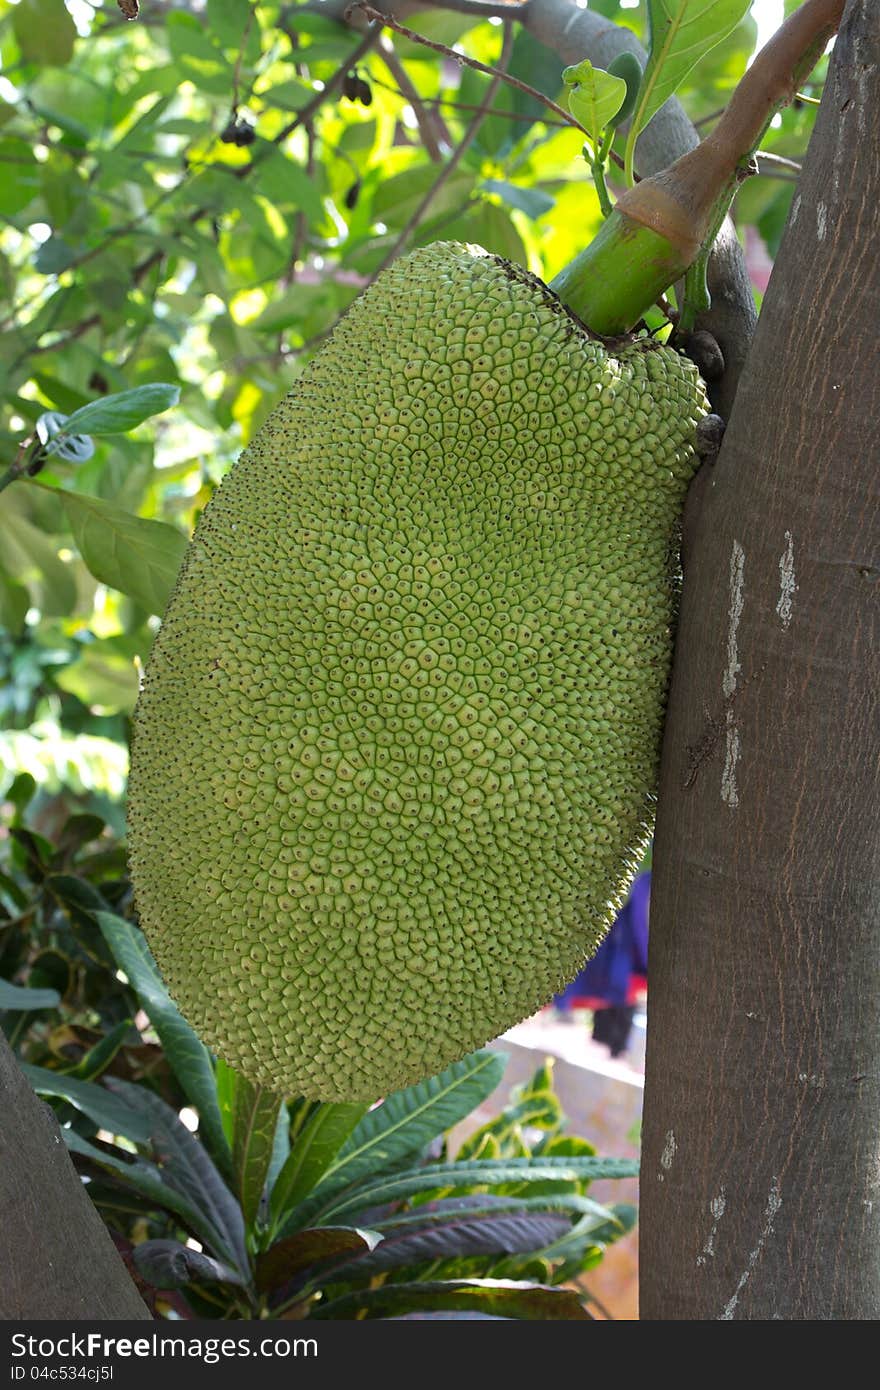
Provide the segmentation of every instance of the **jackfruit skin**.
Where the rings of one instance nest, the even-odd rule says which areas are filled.
[[[431,1074],[535,1011],[573,976],[606,932],[649,835],[671,650],[677,520],[695,467],[694,428],[708,408],[698,374],[685,358],[645,337],[611,348],[589,337],[539,281],[476,248],[438,243],[398,261],[359,299],[241,457],[202,515],[152,653],[135,717],[129,801],[130,856],[140,921],[179,1008],[209,1046],[258,1084],[322,1100],[370,1100]]]

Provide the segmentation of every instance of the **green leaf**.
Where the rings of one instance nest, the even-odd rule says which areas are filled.
[[[530,1184],[549,1181],[581,1182],[605,1178],[621,1178],[638,1177],[638,1160],[590,1157],[545,1159],[531,1157],[514,1159],[481,1159],[447,1163],[428,1164],[418,1170],[369,1179],[355,1189],[337,1193],[310,1214],[310,1219],[317,1215],[322,1220],[336,1220],[421,1192],[462,1188],[475,1189],[517,1184],[526,1192]]]
[[[0,1011],[25,1011],[55,1007],[60,1003],[61,995],[53,989],[39,989],[16,986],[0,978]]]
[[[221,1262],[216,1260],[177,1241],[166,1239],[146,1240],[133,1248],[134,1263],[139,1273],[156,1288],[180,1288],[191,1282],[223,1283],[241,1286],[245,1282],[240,1273]]]
[[[84,1081],[94,1081],[106,1070],[124,1043],[126,1038],[132,1031],[132,1020],[124,1019],[108,1032],[91,1048],[86,1053],[68,1075]]]
[[[207,0],[206,15],[209,30],[225,48],[231,49],[237,52],[241,50],[246,31],[249,31],[248,48],[252,43],[256,33],[257,43],[256,47],[259,54],[259,26],[256,22],[249,25],[249,19],[256,6],[249,0]]]
[[[375,1274],[388,1269],[440,1259],[454,1259],[477,1255],[510,1255],[536,1252],[568,1235],[572,1220],[565,1214],[545,1211],[472,1212],[463,1201],[456,1213],[449,1213],[444,1222],[387,1231],[377,1249],[348,1260],[332,1271],[332,1279]]]
[[[60,273],[76,258],[76,250],[62,238],[57,236],[53,236],[41,245],[33,261],[34,268],[41,274],[47,275]]]
[[[27,207],[39,192],[41,180],[40,167],[30,146],[23,140],[11,136],[0,140],[0,166],[3,170],[3,176],[0,180],[0,216],[10,219]]]
[[[270,1213],[272,1228],[277,1229],[287,1212],[307,1197],[320,1180],[367,1109],[366,1104],[324,1103],[317,1107],[296,1139],[272,1189],[270,1197]]]
[[[483,191],[496,194],[509,206],[515,208],[534,220],[542,216],[554,206],[555,200],[552,196],[538,189],[515,185],[502,180],[488,179],[482,186]]]
[[[27,589],[0,571],[0,628],[5,628],[12,636],[18,636],[23,628],[27,613],[31,605]]]
[[[650,51],[627,138],[627,162],[630,166],[636,138],[655,113],[674,92],[703,56],[732,31],[748,11],[752,0],[647,0],[650,37]]]
[[[289,79],[273,85],[255,94],[261,102],[269,108],[273,108],[290,111],[297,111],[315,96],[315,90],[304,82],[296,79]]]
[[[520,1212],[566,1213],[584,1220],[590,1219],[597,1229],[615,1221],[614,1210],[580,1194],[561,1192],[538,1197],[527,1197],[496,1193],[466,1194],[462,1196],[434,1199],[374,1221],[375,1230],[386,1236],[395,1231],[426,1228],[444,1224],[448,1220],[456,1220],[464,1209],[474,1216]]]
[[[203,18],[179,11],[170,13],[165,21],[170,49],[180,76],[187,78],[200,90],[228,98],[233,88],[234,71],[221,49],[212,42],[205,31]]]
[[[306,1229],[276,1243],[256,1259],[256,1288],[261,1292],[277,1289],[302,1271],[341,1255],[372,1252],[381,1240],[381,1236],[375,1231],[357,1228],[324,1226],[316,1229]]]
[[[291,1151],[291,1116],[287,1101],[280,1105],[276,1121],[273,1143],[266,1179],[266,1189],[271,1191]]]
[[[569,108],[574,116],[586,130],[594,145],[598,146],[605,128],[621,109],[627,94],[627,84],[625,80],[593,66],[590,60],[586,59],[578,64],[566,67],[563,72],[563,79],[568,89],[567,95]]]
[[[92,401],[73,412],[64,423],[64,434],[77,433],[101,436],[127,433],[148,418],[164,412],[178,403],[180,394],[179,386],[158,382],[153,382]]]
[[[625,49],[615,57],[609,65],[608,71],[612,75],[623,79],[626,84],[626,92],[622,104],[609,123],[615,129],[628,120],[634,108],[642,80],[643,71],[641,62],[636,54]]]
[[[261,158],[255,169],[253,184],[256,191],[265,196],[275,208],[302,211],[310,225],[316,226],[325,219],[325,209],[314,179],[307,174],[306,170],[283,152],[268,145],[261,145],[260,152],[269,151],[266,157]]]
[[[137,517],[107,501],[62,489],[52,489],[62,501],[72,531],[84,563],[95,578],[135,599],[151,613],[163,614],[187,548],[187,538],[165,522]]]
[[[239,1075],[236,1086],[233,1114],[233,1169],[235,1183],[247,1227],[251,1227],[257,1215],[272,1155],[277,1118],[281,1100],[279,1094],[259,1085],[253,1085],[245,1076]]]
[[[210,1054],[180,1014],[167,992],[143,934],[130,923],[113,914],[99,911],[95,915],[104,938],[119,968],[124,972],[157,1033],[169,1064],[199,1116],[200,1129],[213,1156],[223,1172],[231,1173],[230,1150],[225,1137]]]
[[[67,1100],[101,1128],[113,1134],[124,1137],[136,1143],[147,1144],[150,1139],[150,1128],[148,1123],[122,1099],[109,1093],[104,1087],[22,1062],[22,1070],[36,1092],[41,1095],[48,1095]]]
[[[12,11],[12,26],[23,60],[43,66],[62,66],[68,63],[73,55],[76,32],[74,23],[62,0],[21,0]]]
[[[20,514],[15,506],[5,505],[8,497],[12,492],[12,488],[2,498],[0,505],[0,553],[3,557],[4,568],[12,580],[33,590],[33,601],[45,617],[67,617],[76,604],[76,582],[71,568],[59,558],[58,549],[61,542],[55,540]]]
[[[147,1122],[150,1141],[161,1164],[165,1181],[203,1215],[212,1230],[212,1241],[215,1251],[227,1259],[242,1273],[248,1268],[244,1225],[241,1210],[204,1148],[182,1123],[173,1109],[147,1088],[109,1076],[105,1083]]]
[[[342,1148],[337,1159],[326,1172],[319,1186],[327,1190],[355,1182],[367,1174],[373,1176],[424,1148],[430,1141],[466,1117],[500,1084],[507,1061],[506,1054],[484,1048],[456,1062],[439,1074],[390,1095],[365,1115]]]
[[[77,660],[60,670],[55,677],[55,683],[59,688],[77,696],[84,704],[103,713],[122,711],[129,714],[133,711],[138,692],[138,675],[134,660],[115,649],[113,638],[83,646]]]
[[[135,1190],[152,1203],[156,1210],[174,1212],[192,1232],[208,1245],[217,1239],[213,1226],[201,1211],[166,1181],[161,1170],[156,1165],[139,1158],[123,1158],[90,1143],[69,1127],[62,1127],[62,1136],[69,1151],[88,1160],[113,1176],[114,1180]]]
[[[483,1316],[532,1320],[591,1320],[574,1290],[560,1290],[527,1283],[503,1280],[475,1279],[389,1284],[379,1288],[359,1290],[318,1305],[311,1313],[311,1317],[325,1319],[351,1319],[364,1312],[367,1317],[396,1317],[415,1311],[420,1315],[430,1310],[470,1313]]]

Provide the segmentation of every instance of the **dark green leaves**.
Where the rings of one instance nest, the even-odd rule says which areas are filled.
[[[125,1099],[109,1093],[104,1087],[39,1067],[22,1064],[22,1068],[36,1093],[67,1100],[100,1127],[109,1132],[139,1143],[147,1143],[150,1138],[150,1125],[143,1115],[125,1103]]]
[[[325,1319],[353,1318],[358,1315],[386,1318],[429,1315],[433,1312],[460,1313],[486,1317],[534,1320],[591,1320],[574,1291],[545,1288],[522,1282],[474,1279],[391,1284],[371,1290],[360,1290],[340,1297],[316,1309],[312,1316]]]
[[[51,989],[41,989],[16,986],[0,978],[0,1011],[25,1011],[55,1007],[60,1001],[60,993]]]
[[[229,1149],[224,1135],[210,1054],[171,1001],[142,933],[130,923],[109,913],[97,911],[96,919],[119,968],[124,971],[144,1008],[164,1047],[170,1064],[177,1075],[187,1096],[199,1114],[201,1128],[209,1148],[223,1171],[229,1171]]]
[[[365,1104],[324,1103],[319,1105],[299,1133],[289,1155],[281,1169],[272,1190],[270,1201],[270,1213],[273,1230],[279,1226],[287,1213],[308,1196],[325,1174],[344,1143],[367,1109]]]
[[[156,1288],[180,1288],[193,1281],[202,1281],[240,1285],[245,1282],[240,1272],[200,1252],[173,1240],[150,1240],[135,1246],[133,1253],[134,1263],[140,1274]]]
[[[438,1075],[392,1094],[364,1116],[341,1150],[337,1159],[324,1176],[323,1183],[328,1189],[355,1182],[366,1173],[387,1168],[421,1148],[467,1115],[489,1095],[501,1081],[507,1059],[505,1054],[486,1049],[474,1053],[453,1064]]]

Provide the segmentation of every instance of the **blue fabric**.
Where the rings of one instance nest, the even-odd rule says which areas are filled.
[[[628,900],[620,911],[609,932],[597,951],[575,978],[553,1001],[562,1010],[572,1008],[577,999],[588,996],[616,1006],[627,1004],[631,975],[647,975],[648,926],[651,871],[638,876],[633,883]]]

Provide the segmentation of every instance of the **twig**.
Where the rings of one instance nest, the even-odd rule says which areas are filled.
[[[482,107],[475,113],[460,142],[436,179],[417,206],[392,246],[370,277],[370,284],[397,258],[413,233],[421,223],[438,192],[449,179],[473,142],[489,112],[498,89],[505,75],[504,70],[510,58],[513,40],[513,30],[511,24],[505,20],[503,44],[498,68],[494,70]]]
[[[233,87],[231,108],[233,119],[237,116],[239,105],[239,91],[241,68],[245,50],[251,29],[256,16],[256,5],[252,4],[249,10],[236,59],[233,77]]]
[[[347,74],[377,43],[381,35],[381,26],[377,25],[370,29],[355,48],[340,65],[321,91],[309,102],[298,111],[294,119],[285,126],[273,139],[273,143],[279,144],[291,134],[294,129],[309,122],[323,104],[341,88]],[[253,168],[253,164],[241,167],[247,169]]]
[[[424,146],[432,162],[437,163],[442,162],[443,154],[441,146],[441,139],[450,144],[449,134],[439,114],[428,109],[428,104],[421,97],[395,52],[392,43],[382,35],[378,47],[379,55],[397,84],[398,92],[410,105],[415,115]],[[438,122],[443,127],[442,134],[437,129]],[[387,88],[388,84],[378,84]]]
[[[772,165],[778,168],[791,171],[799,175],[802,170],[802,164],[796,160],[779,155],[768,151],[758,150],[755,157],[761,162]]]
[[[422,96],[420,99],[422,106],[442,108],[453,111],[474,112],[482,109],[479,104],[458,102],[450,98],[439,97],[431,98]],[[493,107],[488,114],[493,117],[534,125],[534,118],[527,113],[510,111],[503,108]],[[405,92],[391,84],[371,75],[372,84],[403,98],[409,100]],[[570,123],[543,117],[541,123],[549,127],[562,128],[567,127]]]
[[[497,70],[445,45],[429,39],[423,35],[401,24],[392,17],[375,9],[363,0],[356,0],[345,12],[345,19],[350,19],[353,13],[360,12],[368,19],[442,55],[459,64],[484,73],[494,78],[497,74]],[[546,107],[554,112],[566,125],[571,126],[587,134],[585,127],[554,101],[535,88],[506,73],[501,73],[500,77],[504,82],[541,102]],[[505,7],[519,17],[519,7]]]
[[[291,251],[286,278],[287,283],[291,283],[295,279],[296,273],[296,263],[302,258],[308,227],[308,220],[306,214],[300,209],[296,214],[294,233],[291,246]],[[313,125],[309,123],[305,128],[307,145],[307,155],[305,171],[309,178],[313,178],[315,163],[314,157],[315,149],[315,138]]]
[[[487,90],[484,104],[475,114],[460,142],[433,184],[424,196],[393,244],[362,288],[369,286],[400,254],[412,234],[421,223],[431,203],[440,189],[456,169],[478,133],[483,122],[491,112],[491,106],[499,86],[505,75],[503,69],[509,61],[513,38],[512,26],[505,21],[503,43],[498,68],[492,70],[492,80]],[[344,310],[329,326],[292,351],[299,355],[311,351],[327,338],[348,311]]]

